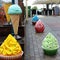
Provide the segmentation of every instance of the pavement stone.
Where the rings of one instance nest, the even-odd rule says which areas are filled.
[[[44,55],[43,51],[41,47],[42,43],[42,41],[49,32],[52,32],[50,33],[54,34],[54,37],[55,35],[58,40],[60,46],[60,17],[55,16],[57,17],[54,16],[53,17],[51,16],[47,16],[45,17],[40,17],[41,21],[44,23],[45,29],[43,33],[36,33],[33,25],[32,24],[31,18],[29,18],[25,28],[25,48],[24,52],[25,54],[24,53],[25,57],[24,55],[25,59],[23,60],[60,60],[60,49],[59,47],[57,55],[53,56],[50,56]]]

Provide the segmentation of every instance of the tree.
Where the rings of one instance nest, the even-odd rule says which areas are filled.
[[[31,9],[33,9],[37,10],[37,7],[35,6]]]

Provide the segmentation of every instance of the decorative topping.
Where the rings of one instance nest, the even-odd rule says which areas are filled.
[[[50,33],[48,33],[44,40],[42,42],[42,48],[48,50],[52,50],[60,48],[59,47],[57,39]]]
[[[43,22],[39,20],[38,20],[35,25],[35,28],[36,32],[41,33],[39,32],[43,32],[45,28]]]
[[[32,19],[32,22],[37,22],[39,19],[36,14]]]
[[[8,36],[4,41],[0,47],[0,54],[8,56],[14,55],[18,54],[22,52],[22,48],[21,47],[15,38],[10,34]]]

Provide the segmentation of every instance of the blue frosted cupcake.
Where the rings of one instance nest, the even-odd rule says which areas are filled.
[[[32,19],[32,24],[35,25],[35,24],[39,19],[36,14]]]

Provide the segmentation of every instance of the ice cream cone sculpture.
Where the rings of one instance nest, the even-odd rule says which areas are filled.
[[[18,34],[18,30],[19,22],[19,17],[21,16],[17,15],[10,15],[12,24],[13,24],[13,29],[15,34],[17,35]]]
[[[10,17],[8,13],[8,9],[12,3],[12,1],[10,0],[2,0],[4,9],[6,16],[7,21],[9,24],[10,20]]]
[[[16,4],[14,4],[10,6],[8,10],[8,13],[10,16],[13,27],[14,31],[14,34],[17,35],[18,34],[18,30],[19,24],[20,15],[22,12],[21,8],[19,8],[21,7]]]
[[[10,22],[10,16],[8,14],[8,9],[11,4],[12,3],[7,3],[3,4],[3,5],[6,16],[7,22]]]

